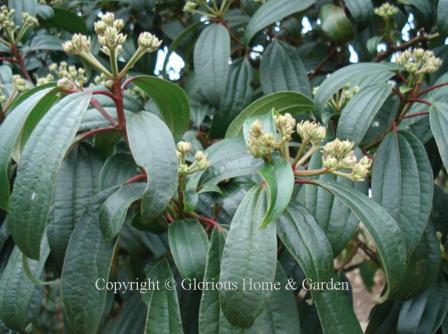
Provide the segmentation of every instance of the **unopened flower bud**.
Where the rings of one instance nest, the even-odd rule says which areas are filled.
[[[91,38],[81,34],[74,34],[72,37],[71,41],[67,41],[63,44],[63,48],[66,53],[71,54],[75,54],[75,55],[83,53],[89,53],[91,45],[90,39]]]
[[[29,26],[37,26],[38,24],[38,20],[33,16],[26,12],[22,12],[22,14],[23,24]]]
[[[110,12],[108,12],[102,16],[101,19],[105,24],[109,26],[113,25],[115,18],[114,14]]]
[[[384,20],[386,21],[390,19],[397,13],[398,13],[399,9],[395,6],[387,2],[386,2],[381,5],[381,6],[374,9],[374,13],[379,16]]]
[[[307,121],[303,121],[297,124],[297,132],[301,138],[303,142],[310,142],[315,145],[318,145],[321,141],[325,139],[326,131],[326,129],[318,124],[318,123]]]
[[[183,163],[180,163],[178,167],[178,171],[179,175],[184,175],[188,174],[188,170],[189,168],[187,164]]]
[[[107,25],[102,21],[98,21],[94,23],[94,28],[95,32],[99,35],[103,35],[106,29],[107,29]]]
[[[189,142],[183,141],[179,141],[176,146],[177,150],[183,154],[185,154],[191,151],[192,149],[192,144]]]
[[[187,13],[191,13],[195,11],[198,6],[198,3],[194,1],[187,1],[184,6],[183,9],[183,11]]]
[[[149,32],[144,32],[139,35],[138,42],[138,44],[141,49],[146,50],[149,52],[153,52],[157,50],[163,42]]]

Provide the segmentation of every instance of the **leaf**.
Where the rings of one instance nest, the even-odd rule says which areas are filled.
[[[398,66],[394,64],[372,63],[357,63],[342,68],[334,72],[322,82],[315,96],[315,107],[318,112],[321,113],[330,98],[341,89],[348,84],[352,87],[356,85],[360,87],[361,89],[368,86],[380,83],[384,83],[394,75],[394,70],[398,70]]]
[[[291,92],[278,92],[263,97],[253,102],[240,113],[232,122],[228,128],[226,133],[226,137],[234,137],[241,133],[245,120],[250,117],[265,114],[275,108],[276,112],[282,113],[291,113],[293,116],[301,113],[312,112],[314,108],[313,100],[299,93]]]
[[[142,112],[130,114],[127,120],[127,131],[130,149],[136,163],[144,169],[148,177],[146,190],[143,196],[142,205],[142,216],[144,224],[148,223],[156,218],[162,213],[177,190],[177,163],[176,148],[174,140],[168,128],[156,115],[142,111]]]
[[[62,41],[58,38],[54,36],[48,35],[37,35],[31,40],[30,50],[33,51],[43,50],[60,51],[62,50]]]
[[[57,7],[53,7],[53,16],[46,21],[56,28],[58,28],[74,33],[88,34],[88,30],[86,24],[82,18],[82,16],[78,16],[75,11],[71,11],[63,8]]]
[[[186,94],[180,86],[166,80],[149,76],[137,76],[132,79],[132,83],[134,84],[144,91],[156,104],[163,119],[175,137],[181,137],[184,132],[188,129],[189,125],[190,111],[189,102]]]
[[[109,189],[98,194],[94,197],[81,219],[75,226],[68,245],[61,277],[61,292],[65,318],[72,330],[76,333],[96,333],[102,318],[107,292],[105,285],[108,281],[111,264],[117,240],[111,242],[104,240],[100,230],[98,212],[102,203],[113,193],[115,189]]]
[[[440,30],[440,31],[444,32],[448,32],[448,0],[440,0],[438,1],[437,14],[437,23]]]
[[[293,200],[278,221],[277,228],[278,235],[290,253],[299,264],[308,279],[312,282],[338,282],[333,272],[333,253],[329,242],[324,233],[315,220],[306,210]],[[342,290],[328,289],[322,290],[310,290],[311,295],[318,312],[323,332],[326,333],[362,333],[360,326],[357,320],[347,297]]]
[[[194,219],[184,219],[173,222],[169,225],[168,234],[169,242],[174,261],[183,279],[197,279],[198,281],[202,281],[205,269],[207,252],[209,244],[207,235],[204,229],[198,221]]]
[[[330,181],[316,181],[316,184],[327,190],[340,199],[344,204],[348,206],[364,225],[372,237],[376,244],[379,258],[386,276],[387,282],[387,289],[380,298],[380,302],[394,296],[399,289],[406,270],[406,263],[408,256],[406,249],[406,243],[404,235],[399,226],[386,210],[367,196],[347,186]]]
[[[429,289],[423,291],[418,295],[404,302],[401,308],[398,319],[397,330],[398,333],[435,333],[442,323],[448,311],[448,283],[445,277],[441,276]]]
[[[263,129],[266,133],[271,133],[275,139],[279,139],[279,136],[277,132],[275,119],[274,110],[270,110],[264,114],[260,115],[256,115],[245,119],[243,126],[243,135],[247,146],[249,142],[249,137],[250,129],[252,125],[255,121],[259,121],[262,125]]]
[[[423,144],[412,133],[405,131],[389,133],[382,141],[375,156],[372,174],[372,198],[384,207],[396,221],[404,233],[408,255],[413,252],[422,236],[428,221],[432,205],[433,183],[432,169]]]
[[[29,124],[32,118],[38,120],[48,109],[54,101],[52,98],[47,95],[52,91],[52,87],[35,91],[27,99],[23,100],[20,104],[16,104],[14,108],[10,111],[0,128],[0,142],[2,143],[0,147],[0,209],[9,210],[10,195],[9,176],[8,172],[11,159],[14,149],[18,143],[28,118],[30,118]],[[35,116],[31,117],[34,112]]]
[[[109,241],[115,238],[120,231],[122,227],[128,211],[129,206],[134,202],[141,199],[146,189],[146,184],[142,183],[123,184],[118,191],[111,195],[101,206],[99,212],[99,223],[103,238]]]
[[[104,164],[101,170],[100,175],[100,189],[104,190],[114,186],[123,184],[130,178],[138,174],[139,172],[138,167],[135,163],[131,154],[125,153],[116,153],[108,158]]]
[[[348,9],[350,13],[356,21],[361,22],[365,22],[369,20],[373,13],[373,6],[371,0],[345,0],[344,2]]]
[[[287,207],[292,195],[294,187],[294,173],[288,161],[280,157],[275,157],[272,164],[265,164],[260,170],[260,174],[266,183],[268,192],[268,209],[261,225],[264,227],[277,219]]]
[[[252,16],[246,28],[244,38],[244,42],[247,46],[257,32],[276,22],[281,20],[290,15],[303,11],[314,4],[315,0],[289,1],[291,0],[275,0],[273,1],[268,1],[261,6]]]
[[[365,136],[370,126],[383,104],[390,94],[393,86],[392,84],[380,84],[364,88],[349,101],[342,111],[337,128],[337,137],[343,139],[347,139],[354,142],[356,145],[360,143]]]
[[[229,74],[229,78],[227,82],[227,88],[219,109],[214,114],[210,131],[210,136],[216,138],[224,135],[230,123],[247,104],[251,101],[253,93],[253,89],[251,85],[254,75],[254,70],[248,59],[244,58],[243,60],[238,60],[232,63]]]
[[[324,231],[331,244],[334,254],[338,255],[352,237],[358,226],[359,221],[349,208],[342,203],[341,200],[322,188],[311,185],[305,185],[305,206],[312,216],[314,216],[319,225]],[[354,182],[344,177],[331,174],[323,174],[317,178],[323,181],[334,181],[344,184],[348,187],[356,189],[362,193],[367,194],[369,185],[365,182]],[[322,166],[322,157],[320,152],[316,152],[312,157],[309,164],[309,169],[320,169]]]
[[[352,25],[350,21],[347,17],[343,8],[332,4],[326,4],[320,8],[319,17],[321,21],[321,26],[322,30],[332,42],[341,44],[350,40],[353,38],[353,29]]]
[[[123,333],[130,334],[141,334],[144,329],[146,313],[146,307],[141,299],[141,295],[138,291],[130,295],[126,300],[118,316],[110,319],[105,326],[103,331],[100,333],[109,334],[119,334]]]
[[[201,33],[197,40],[195,45],[193,58],[196,77],[200,79],[199,84],[205,96],[211,104],[218,105],[221,99],[226,87],[229,70],[230,51],[230,35],[226,28],[220,24],[210,23]]]
[[[1,275],[0,282],[0,319],[12,330],[23,332],[31,320],[29,317],[29,311],[31,307],[33,297],[36,287],[28,278],[24,271],[23,264],[23,257],[22,253],[17,246],[15,246]],[[45,263],[49,254],[48,242],[44,240],[41,246],[41,257],[39,261],[35,261],[29,260],[28,262],[31,272],[35,277],[39,277],[43,271]]]
[[[145,334],[152,334],[167,333],[174,334],[183,333],[180,314],[179,305],[177,297],[176,289],[167,289],[162,283],[160,289],[150,290],[146,292],[143,296],[144,301],[148,307],[145,329]],[[147,277],[151,282],[165,282],[169,280],[174,280],[167,260],[163,257],[152,265],[147,273]]]
[[[17,245],[28,258],[39,259],[39,247],[45,229],[56,182],[56,176],[65,155],[71,145],[80,124],[82,117],[86,110],[91,97],[91,93],[75,93],[64,98],[50,109],[39,123],[31,135],[23,151],[20,164],[18,168],[13,192],[11,196],[11,208],[8,226],[12,236]]]
[[[269,94],[281,91],[295,91],[303,94],[307,96],[311,96],[311,89],[306,70],[301,59],[296,49],[288,44],[276,40],[269,44],[263,54],[260,65],[260,76],[261,86],[264,94]]]
[[[52,257],[61,269],[63,263],[66,250],[70,236],[75,226],[80,220],[85,209],[90,203],[93,197],[99,190],[99,173],[101,166],[101,161],[93,150],[88,146],[80,146],[73,150],[62,164],[57,176],[54,197],[53,206],[49,216],[49,225],[47,229],[47,235]]]
[[[15,11],[15,23],[20,26],[21,26],[23,22],[22,13],[26,12],[33,16],[36,16],[38,4],[38,0],[8,0],[8,8],[16,10]]]
[[[430,118],[430,127],[438,147],[440,155],[444,164],[445,168],[448,168],[448,103],[442,102],[437,102],[435,100],[430,108],[429,120]]]
[[[230,229],[223,252],[221,267],[220,282],[224,284],[233,283],[232,289],[224,289],[220,291],[220,300],[222,309],[226,318],[232,325],[242,328],[249,328],[261,313],[270,295],[270,291],[247,289],[245,279],[250,278],[254,284],[260,283],[273,282],[275,274],[277,251],[276,224],[270,224],[265,228],[259,228],[267,209],[266,193],[261,187],[253,187],[246,195],[240,204],[232,220]]]

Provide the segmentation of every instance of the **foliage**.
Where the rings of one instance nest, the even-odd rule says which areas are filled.
[[[401,0],[389,4],[373,0],[317,1],[313,0],[75,1],[9,0],[0,10],[0,274],[0,327],[3,332],[66,333],[362,333],[362,325],[356,317],[350,290],[319,288],[322,284],[351,285],[347,276],[357,270],[369,291],[380,276],[381,290],[366,326],[366,333],[448,333],[448,231],[446,206],[448,199],[448,90],[447,1]]]

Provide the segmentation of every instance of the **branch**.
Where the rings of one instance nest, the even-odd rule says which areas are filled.
[[[410,118],[421,116],[428,115],[429,113],[428,111],[424,111],[422,112],[414,113],[403,116],[401,119],[405,119]]]
[[[113,124],[116,125],[116,121],[115,120],[102,106],[99,102],[99,101],[93,98],[92,98],[90,102],[90,104],[98,110],[104,117],[106,119]]]
[[[146,180],[147,178],[146,174],[142,173],[137,175],[136,175],[132,177],[125,181],[125,184],[133,183],[141,180]]]
[[[424,90],[420,91],[417,95],[417,97],[420,97],[425,94],[436,89],[440,88],[444,86],[448,86],[448,82],[444,83],[443,83],[431,86]]]
[[[30,75],[26,69],[24,62],[24,59],[20,53],[16,45],[14,44],[12,44],[11,48],[11,52],[13,55],[16,61],[14,62],[19,66],[21,73],[27,80],[32,82],[32,79]]]
[[[333,47],[326,57],[309,73],[309,78],[310,80],[314,78],[320,72],[322,68],[333,56],[336,53],[337,49],[336,47]]]
[[[414,102],[426,104],[426,105],[431,106],[432,104],[432,103],[426,100],[417,98],[410,98],[405,101],[410,102]]]
[[[213,219],[208,217],[202,216],[194,212],[192,212],[191,215],[193,217],[199,220],[199,221],[207,224],[207,227],[211,226],[212,227],[216,228],[221,231],[223,231],[224,230],[219,223],[214,220]]]

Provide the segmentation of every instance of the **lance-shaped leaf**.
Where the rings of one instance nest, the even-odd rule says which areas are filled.
[[[181,275],[184,279],[188,278],[192,279],[195,278],[199,281],[202,281],[205,269],[207,252],[209,244],[207,235],[201,224],[196,219],[186,219],[173,222],[169,226],[168,235],[170,247],[174,261]]]
[[[276,251],[277,245],[275,224],[269,224],[264,229],[260,227],[267,210],[266,191],[260,187],[256,186],[247,193],[238,208],[232,220],[223,253],[221,268],[220,281],[224,284],[234,284],[236,288],[220,290],[220,299],[223,312],[230,323],[235,326],[242,328],[249,328],[261,313],[271,291],[249,289],[246,285],[249,278],[254,284],[274,281],[276,262]]]
[[[0,319],[11,329],[17,331],[24,332],[31,319],[29,319],[29,311],[32,306],[33,295],[36,289],[35,285],[27,276],[24,270],[23,263],[23,254],[16,245],[9,258],[8,262],[1,275],[0,282]],[[39,261],[28,260],[28,264],[30,269],[31,274],[35,277],[39,277],[42,272],[49,253],[49,247],[45,238],[41,246],[41,256]]]
[[[106,241],[103,237],[99,225],[99,216],[98,212],[101,205],[116,189],[112,188],[97,194],[92,200],[80,221],[76,224],[68,245],[61,277],[61,292],[65,318],[72,330],[76,333],[96,333],[103,315],[107,291],[104,286],[108,281],[109,274],[116,241]]]
[[[146,184],[142,183],[132,183],[121,186],[119,190],[110,196],[102,205],[99,212],[99,225],[104,238],[107,240],[111,240],[117,236],[123,226],[129,206],[134,202],[142,198],[146,188]]]
[[[249,43],[256,33],[270,25],[290,15],[304,10],[314,4],[315,0],[304,0],[300,1],[282,0],[278,0],[274,1],[268,1],[259,8],[251,18],[246,28],[244,39],[245,44],[249,44]]]
[[[278,235],[290,253],[299,264],[308,279],[312,282],[332,282],[340,283],[335,276],[333,272],[333,252],[324,232],[306,209],[296,202],[291,202],[290,204],[278,221]],[[347,333],[362,333],[360,326],[356,318],[348,298],[342,290],[310,290],[313,301],[318,311],[323,332],[328,334],[338,333],[342,334]]]
[[[420,240],[428,221],[432,205],[433,185],[433,178],[431,166],[423,144],[411,133],[406,131],[390,132],[382,142],[375,156],[372,177],[372,198],[384,207],[396,221],[404,233],[408,254],[412,253]]]
[[[229,72],[230,48],[230,36],[228,31],[223,25],[212,23],[203,30],[197,40],[194,49],[194,56],[193,54],[195,72],[196,76],[200,79],[199,84],[203,93],[212,104],[219,105],[226,87]]]
[[[260,174],[266,183],[268,192],[268,209],[263,220],[262,227],[276,220],[282,213],[286,207],[287,207],[292,195],[294,187],[294,173],[288,161],[280,157],[274,158],[272,163],[265,164],[260,170]]]
[[[76,223],[80,220],[86,208],[90,203],[92,198],[99,190],[99,174],[101,166],[101,161],[93,149],[86,145],[74,149],[62,164],[56,179],[56,184],[52,209],[49,216],[49,225],[47,229],[47,234],[52,256],[61,269],[70,236]]]
[[[52,107],[38,124],[24,148],[18,169],[13,192],[11,196],[11,209],[8,227],[15,242],[25,255],[33,259],[38,259],[40,243],[45,229],[55,186],[57,173],[61,165],[62,161],[76,134],[80,123],[90,101],[91,94],[82,92],[73,94],[63,99]]]
[[[154,263],[147,272],[147,278],[153,282],[160,282],[160,288],[148,291],[143,296],[143,300],[148,306],[145,330],[144,334],[156,334],[163,333],[178,334],[183,333],[178,300],[176,289],[169,289],[163,284],[168,281],[173,282],[174,278],[167,260],[163,256],[163,258]]]
[[[139,173],[138,167],[135,163],[133,158],[131,154],[125,153],[118,153],[109,157],[105,162],[100,172],[100,189],[103,190],[125,183],[129,179]]]
[[[148,223],[160,215],[164,210],[175,193],[177,186],[177,163],[176,148],[174,140],[167,126],[155,115],[144,111],[131,114],[127,119],[127,131],[130,148],[135,161],[140,166],[144,169],[148,177],[146,190],[143,196],[142,207],[142,215],[143,223]]]
[[[360,143],[366,134],[372,122],[382,106],[390,94],[393,86],[390,84],[378,84],[363,89],[351,99],[342,111],[338,124],[336,137],[353,141],[356,145]]]
[[[184,132],[188,129],[190,117],[190,108],[188,98],[183,89],[178,85],[166,80],[150,76],[138,76],[132,79],[132,83],[134,84],[144,91],[155,103],[161,116],[175,137],[181,137]]]
[[[226,138],[238,136],[242,132],[244,123],[249,118],[258,115],[265,114],[275,108],[276,112],[282,113],[288,113],[295,115],[313,111],[314,105],[311,99],[299,93],[291,92],[278,92],[260,98],[249,105],[234,119],[228,128],[226,134]]]
[[[348,84],[350,84],[350,87],[358,86],[362,88],[372,85],[386,82],[390,78],[394,75],[394,71],[398,69],[398,66],[394,64],[364,63],[358,63],[341,68],[333,73],[322,82],[315,96],[315,104],[317,112],[321,113],[329,99],[338,91]]]
[[[0,127],[0,157],[0,209],[9,210],[10,190],[8,172],[11,159],[14,150],[20,141],[24,144],[25,140],[20,140],[21,135],[25,127],[30,128],[36,124],[57,98],[50,94],[54,86],[52,85],[44,89],[36,88],[27,94],[27,98],[22,100],[13,107]],[[26,126],[27,122],[30,125]]]
[[[408,256],[406,248],[406,243],[404,234],[397,223],[389,213],[384,208],[368,197],[354,189],[332,181],[315,181],[318,185],[329,191],[347,205],[365,226],[375,242],[377,247],[379,258],[386,275],[387,281],[387,289],[381,297],[381,301],[393,296],[398,290],[406,271],[406,263]]]
[[[436,141],[439,151],[441,157],[445,168],[448,168],[448,103],[443,102],[439,102],[433,101],[430,110],[430,124],[431,130]]]
[[[268,45],[263,55],[260,65],[260,79],[263,92],[266,94],[282,91],[294,91],[299,92],[307,96],[311,95],[310,83],[308,78],[307,73],[302,61],[299,56],[297,50],[293,47],[285,43],[278,41],[274,41]]]

